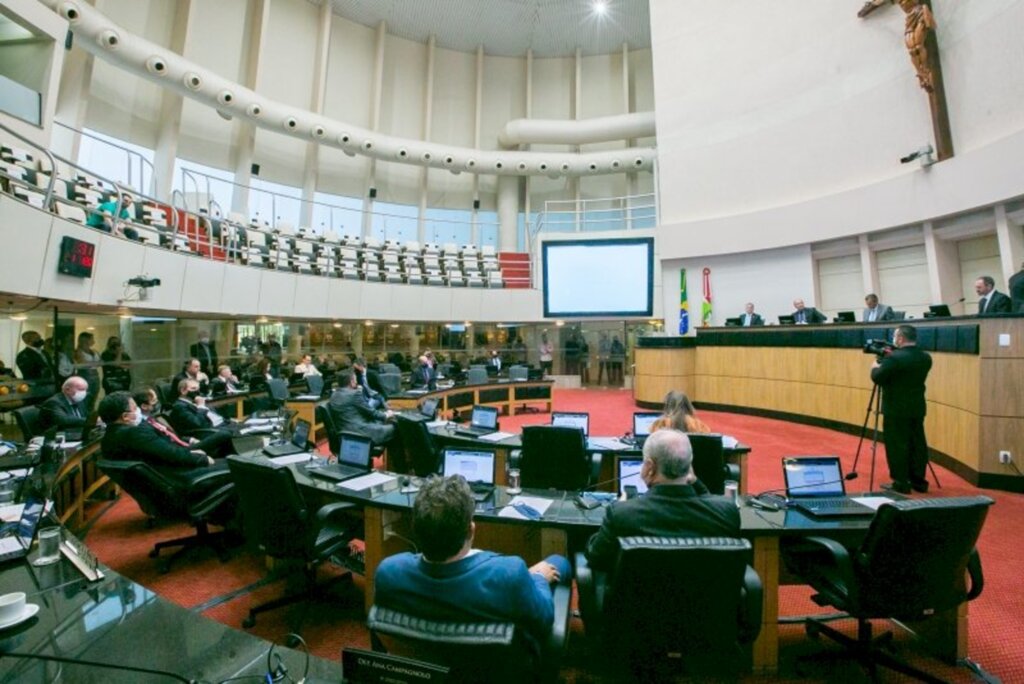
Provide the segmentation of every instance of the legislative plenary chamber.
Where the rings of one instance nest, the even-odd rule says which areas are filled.
[[[728,3],[691,0],[6,0],[0,4],[0,682],[490,682],[861,681],[992,682],[1024,680],[1024,621],[1014,540],[1024,533],[1024,342],[1024,58],[1019,48],[1024,0],[834,0]]]

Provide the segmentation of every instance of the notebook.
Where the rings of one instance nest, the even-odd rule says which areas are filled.
[[[456,429],[456,434],[460,435],[477,437],[498,431],[498,408],[475,405],[472,410],[472,414],[471,421],[469,426]]]
[[[495,466],[495,456],[493,452],[482,450],[458,449],[444,449],[443,454],[443,475],[447,477],[455,475],[460,475],[468,482],[473,493],[474,500],[478,502],[484,501],[494,492]]]
[[[805,457],[784,457],[782,461],[789,507],[796,508],[817,517],[874,516],[875,510],[846,496],[845,483],[839,458],[835,456],[809,456]]]
[[[633,432],[635,444],[638,448],[642,448],[645,440],[651,433],[651,426],[661,417],[661,413],[645,412],[635,412],[633,415]]]
[[[311,427],[310,422],[298,418],[293,435],[290,441],[282,444],[277,444],[264,447],[262,452],[269,457],[277,457],[284,456],[306,452],[308,449],[307,444]]]
[[[336,481],[342,481],[365,475],[371,471],[372,461],[372,441],[365,437],[349,433],[341,433],[339,444],[338,463],[319,468],[308,470],[309,474],[315,476]]]
[[[618,485],[619,495],[625,495],[625,486],[632,486],[636,487],[638,493],[642,493],[646,492],[647,488],[646,484],[640,476],[643,459],[619,459],[617,463],[618,467]]]

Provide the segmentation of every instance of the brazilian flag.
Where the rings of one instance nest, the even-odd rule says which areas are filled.
[[[689,327],[689,320],[688,301],[686,277],[686,269],[680,269],[680,307],[679,326],[678,330],[680,335],[684,335],[688,333]]]

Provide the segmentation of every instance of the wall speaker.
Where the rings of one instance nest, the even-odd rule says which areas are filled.
[[[258,176],[260,171],[260,165],[256,163],[252,163],[254,164],[251,164],[251,175],[256,176]]]
[[[368,197],[371,199],[375,199],[377,195],[377,191],[375,187],[370,187],[368,193]]]
[[[479,210],[481,205],[480,200],[478,199],[474,199],[473,202],[473,209],[475,210]]]

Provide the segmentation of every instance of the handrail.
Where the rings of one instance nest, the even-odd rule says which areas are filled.
[[[47,157],[50,163],[50,168],[49,179],[44,197],[44,206],[50,208],[51,204],[57,171],[54,156],[49,150],[39,145],[34,141],[26,137],[0,122],[0,129],[32,147],[32,148],[41,152]]]
[[[127,186],[135,188],[132,182],[132,169],[131,158],[136,157],[140,160],[139,169],[139,179],[138,192],[144,192],[143,186],[144,182],[143,164],[148,165],[151,175],[151,180],[155,178],[155,168],[152,163],[138,152],[119,144],[110,141],[88,132],[84,130],[80,130],[56,120],[53,123],[77,134],[86,136],[99,142],[123,151],[127,156],[127,166],[128,174]]]

